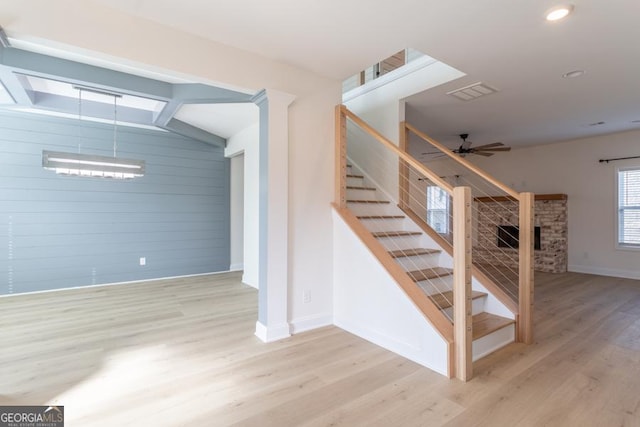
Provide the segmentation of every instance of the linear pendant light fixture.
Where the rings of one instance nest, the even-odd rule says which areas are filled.
[[[81,119],[81,112],[82,92],[86,91],[108,96],[114,97],[114,123],[113,146],[113,157],[109,156],[92,155],[77,153],[71,153],[43,150],[42,155],[42,167],[49,170],[54,170],[57,174],[78,176],[85,177],[94,177],[118,179],[129,179],[144,176],[145,170],[145,162],[142,160],[119,158],[117,156],[117,100],[122,95],[79,86],[74,86],[75,89],[79,90],[79,119]]]

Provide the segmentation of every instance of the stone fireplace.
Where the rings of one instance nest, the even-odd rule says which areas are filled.
[[[535,196],[535,211],[534,222],[536,227],[535,236],[539,243],[534,251],[535,263],[534,270],[555,273],[562,273],[567,271],[568,231],[567,194],[543,194]],[[475,199],[478,216],[476,228],[477,232],[477,244],[474,248],[473,254],[475,262],[492,264],[490,260],[503,253],[510,253],[517,254],[518,206],[511,198],[503,197],[479,197]],[[517,269],[517,261],[508,261],[508,257],[503,257],[504,261],[512,265],[507,266]]]

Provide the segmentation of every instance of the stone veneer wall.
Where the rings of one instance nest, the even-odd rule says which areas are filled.
[[[535,271],[562,273],[567,271],[568,257],[568,225],[567,196],[563,194],[555,194],[553,195],[536,195],[535,206],[535,226],[541,227],[541,249],[535,251]],[[513,201],[504,200],[498,201],[488,201],[484,198],[475,201],[479,218],[477,222],[477,244],[474,248],[473,255],[475,263],[485,263],[496,265],[497,257],[509,267],[517,269],[518,265],[518,249],[502,248],[497,247],[497,225],[513,225],[518,226],[518,205]],[[514,255],[512,260],[504,256],[504,253],[510,253]]]

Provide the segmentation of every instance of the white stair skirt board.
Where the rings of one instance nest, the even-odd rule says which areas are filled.
[[[369,250],[345,223],[337,213],[333,210],[333,228],[334,244],[333,249],[334,277],[334,322],[336,326],[444,375],[448,372],[448,357],[447,344]]]
[[[472,347],[473,361],[475,361],[515,341],[515,324],[511,324],[478,339],[473,341]]]
[[[255,335],[261,340],[266,343],[277,341],[283,339],[290,337],[290,327],[288,323],[284,323],[279,325],[268,327],[257,320]]]

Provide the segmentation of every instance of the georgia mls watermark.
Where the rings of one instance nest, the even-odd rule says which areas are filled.
[[[0,406],[0,427],[64,427],[64,406]]]

